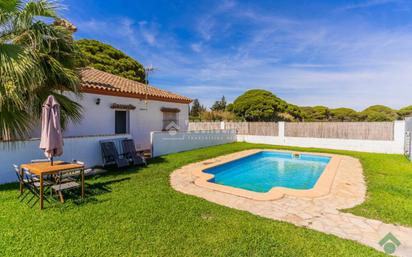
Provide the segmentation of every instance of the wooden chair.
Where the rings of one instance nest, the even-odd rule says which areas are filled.
[[[51,197],[53,194],[53,192],[58,194],[61,203],[64,203],[64,199],[63,192],[72,190],[77,189],[81,187],[80,183],[78,183],[76,177],[80,176],[80,171],[78,170],[71,170],[67,171],[62,171],[56,176],[55,177],[56,183],[52,186],[51,187]]]
[[[50,159],[35,159],[30,161],[32,162],[30,163],[43,163],[50,162]],[[53,179],[51,175],[47,175],[46,178],[47,180],[52,181],[52,179]],[[38,180],[39,180],[39,177],[37,176],[34,177]]]
[[[36,199],[35,201],[31,207],[32,207],[39,201],[40,197],[40,183],[38,179],[38,177],[34,176],[29,170],[25,169],[23,169],[23,175],[21,175],[19,167],[17,165],[13,164],[14,169],[20,183],[22,183],[25,189],[22,194],[20,194],[18,198],[22,197],[23,198],[19,201],[21,202],[32,192],[32,196],[27,203],[30,203],[35,197]],[[43,182],[44,192],[47,193],[50,188],[53,184],[51,181],[45,180]],[[48,199],[46,197],[45,200],[50,203]]]
[[[30,163],[37,163],[50,162],[50,160],[48,159],[35,159],[30,161],[32,162]]]

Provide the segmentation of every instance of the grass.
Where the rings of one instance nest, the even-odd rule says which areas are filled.
[[[114,171],[86,181],[90,184],[87,200],[83,201],[71,199],[63,205],[55,204],[42,211],[37,206],[31,209],[16,199],[18,192],[17,184],[0,185],[0,256],[175,256],[369,256],[385,256],[375,250],[351,241],[282,222],[275,221],[256,216],[249,213],[221,206],[196,197],[187,195],[174,191],[169,184],[169,175],[175,169],[189,163],[236,151],[252,148],[292,148],[240,143],[230,144],[169,155],[151,160],[149,167],[118,171]],[[348,211],[355,214],[378,219],[388,222],[412,225],[412,165],[399,155],[390,155],[332,151],[358,157],[362,162],[368,182],[368,197],[365,203]],[[318,149],[298,149],[302,150],[330,152]]]

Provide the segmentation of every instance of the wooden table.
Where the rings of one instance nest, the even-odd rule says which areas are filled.
[[[68,163],[61,161],[55,161],[52,166],[50,162],[44,162],[25,164],[20,165],[20,173],[23,178],[23,169],[29,170],[32,174],[40,176],[40,208],[43,209],[44,201],[43,203],[44,197],[43,175],[50,175],[57,174],[62,171],[75,170],[80,170],[81,174],[81,197],[84,198],[84,165],[73,163]],[[23,183],[24,182],[20,181],[20,192],[23,193]]]

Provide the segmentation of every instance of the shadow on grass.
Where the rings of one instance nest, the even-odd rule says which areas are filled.
[[[89,176],[86,177],[86,181],[95,178],[110,176],[122,175],[127,174],[140,172],[142,170],[152,165],[157,165],[162,163],[166,163],[169,161],[167,161],[162,157],[157,157],[148,160],[148,166],[131,166],[124,168],[118,168],[114,166],[110,166],[103,168],[101,166],[97,166],[94,168],[103,169],[107,171],[108,172],[100,173],[95,175]],[[10,182],[12,183],[1,184],[0,187],[0,191],[6,191],[19,190],[19,183],[17,182]]]
[[[121,182],[130,180],[130,177],[126,177],[126,178],[117,179],[101,182],[99,182],[91,184],[86,183],[86,185],[85,190],[86,188],[85,194],[88,195],[98,195],[111,192],[112,191],[110,187],[110,185]]]
[[[135,166],[131,166],[123,168],[118,168],[114,165],[107,166],[103,168],[101,166],[98,168],[106,170],[106,172],[96,175],[96,177],[103,177],[120,175],[137,173],[153,165],[158,165],[169,162],[163,157],[158,157],[147,160],[147,166],[143,165]]]
[[[127,178],[116,179],[107,181],[94,183],[93,184],[85,183],[85,197],[83,200],[80,196],[80,190],[76,190],[65,192],[64,195],[65,201],[68,203],[72,203],[77,206],[89,204],[96,204],[104,202],[109,200],[104,200],[96,198],[96,196],[112,192],[110,185],[121,182],[131,180],[128,176]],[[70,208],[70,204],[61,204],[58,200],[55,195],[49,207],[60,207],[63,209]]]
[[[78,190],[71,192],[65,193],[65,200],[69,201],[75,205],[79,206],[87,204],[96,204],[104,202],[109,200],[103,200],[96,198],[96,196],[112,192],[110,185],[121,182],[130,180],[130,177],[126,177],[109,180],[98,182],[93,183],[93,179],[107,179],[108,177],[119,176],[137,173],[148,167],[152,165],[157,165],[169,162],[162,157],[159,157],[148,160],[148,166],[133,166],[125,168],[120,169],[114,166],[104,168],[106,172],[101,173],[91,176],[86,179],[85,192],[85,198],[83,199],[79,197],[80,192]],[[52,203],[50,207],[57,206],[63,206],[57,200],[55,205]],[[15,188],[18,189],[18,183]],[[12,185],[10,189],[14,189]],[[64,206],[63,209],[67,209]],[[68,208],[70,208],[67,203]]]
[[[15,182],[13,182],[9,183],[0,185],[0,191],[4,191],[19,190],[20,186],[19,188],[19,183]]]
[[[67,191],[63,193],[65,201],[65,204],[61,204],[56,195],[52,197],[50,195],[50,191],[45,192],[45,208],[56,208],[69,209],[72,203],[77,206],[88,204],[95,204],[102,203],[108,200],[97,199],[96,196],[112,192],[111,185],[132,179],[129,177],[125,177],[123,178],[108,180],[101,182],[91,183],[87,183],[92,181],[85,182],[85,197],[83,200],[80,196],[81,193],[80,188],[72,191]],[[27,205],[28,207],[33,208],[38,208],[40,202],[37,200],[36,204],[32,205],[36,199],[35,197],[29,204],[28,201],[32,195],[30,194],[22,201],[18,198],[19,192],[19,183],[9,183],[0,186],[1,190],[6,191],[16,191],[16,196],[15,200]]]

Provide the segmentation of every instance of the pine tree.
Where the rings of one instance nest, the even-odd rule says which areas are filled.
[[[205,107],[203,107],[200,103],[198,99],[194,99],[194,100],[190,109],[190,116],[193,117],[199,117],[201,112],[205,111]]]
[[[215,102],[211,108],[212,111],[225,111],[227,103],[225,98],[223,95],[220,101],[215,101]]]

